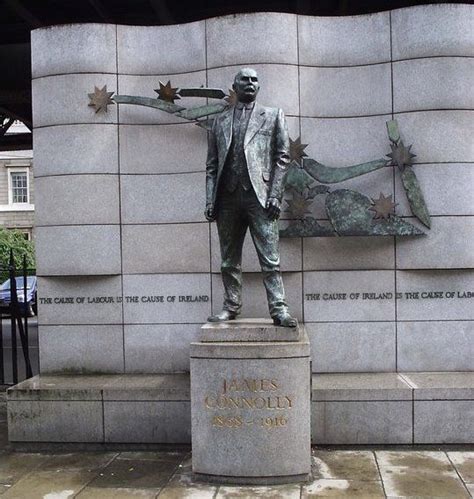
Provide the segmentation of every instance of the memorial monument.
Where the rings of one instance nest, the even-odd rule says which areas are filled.
[[[339,18],[266,13],[221,17],[173,26],[64,25],[32,31],[32,76],[40,375],[8,390],[9,439],[16,445],[85,444],[101,446],[191,442],[192,418],[204,431],[193,436],[230,446],[238,434],[252,436],[243,445],[267,436],[288,436],[311,408],[311,441],[319,445],[472,443],[472,377],[474,241],[472,120],[473,6],[438,4]],[[219,114],[230,115],[235,97],[229,88],[238,70],[253,66],[261,84],[257,104],[283,110],[289,130],[289,161],[279,223],[281,268],[288,306],[299,327],[280,327],[268,322],[248,322],[269,315],[259,261],[249,237],[242,246],[242,319],[204,325],[208,317],[222,313],[221,245],[216,225],[204,218],[207,139]],[[288,368],[305,370],[311,352],[312,389],[306,400],[289,383]],[[230,473],[223,458],[219,471],[197,453],[197,473]],[[203,383],[190,385],[191,369],[203,374]],[[305,471],[287,468],[283,473],[300,480]],[[250,470],[239,467],[235,472],[248,479]],[[198,405],[191,415],[191,387]],[[255,468],[273,477],[276,469]],[[249,361],[246,370],[234,370]]]

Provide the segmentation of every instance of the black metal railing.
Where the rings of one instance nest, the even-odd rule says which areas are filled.
[[[8,268],[0,268],[0,284],[9,280],[9,295],[8,286],[3,291],[0,303],[0,384],[15,384],[34,375],[30,358],[29,318],[32,313],[32,306],[34,298],[28,301],[28,276],[35,275],[35,270],[27,267],[26,257],[23,258],[23,264],[21,269],[16,268],[13,252],[11,250]],[[7,349],[5,340],[10,340],[11,347]],[[19,374],[19,366],[20,360],[22,365],[21,374]],[[11,362],[8,358],[9,352],[11,356]]]

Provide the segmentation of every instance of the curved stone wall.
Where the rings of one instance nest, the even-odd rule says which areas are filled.
[[[95,114],[86,97],[97,86],[121,94],[155,97],[159,79],[178,87],[203,86],[229,88],[239,67],[251,65],[258,70],[262,86],[260,103],[284,108],[292,139],[300,135],[310,157],[331,166],[343,166],[381,158],[390,151],[384,122],[396,117],[405,144],[414,144],[415,169],[432,215],[432,228],[426,237],[406,239],[365,237],[283,239],[282,265],[289,302],[295,314],[306,323],[313,345],[313,365],[316,372],[372,371],[473,370],[473,298],[461,298],[462,293],[474,290],[474,216],[473,76],[474,62],[473,7],[447,4],[422,6],[357,17],[323,18],[274,13],[228,16],[183,25],[156,27],[100,25],[69,25],[37,30],[32,33],[34,144],[37,209],[37,249],[40,280],[40,351],[42,372],[173,372],[189,370],[188,348],[208,314],[221,308],[222,291],[219,273],[219,250],[215,228],[203,218],[206,141],[205,131],[160,111],[134,106],[109,106],[108,114]],[[394,195],[398,213],[414,223],[397,172],[388,168],[341,184],[375,198],[381,193]],[[246,241],[244,316],[267,316],[266,300],[252,243]],[[362,299],[363,293],[391,293],[393,297],[381,300]],[[323,202],[314,203],[314,216],[324,220]],[[324,293],[346,295],[346,299],[323,300]],[[443,298],[420,297],[422,292],[443,292]],[[186,105],[203,102],[187,98]]]

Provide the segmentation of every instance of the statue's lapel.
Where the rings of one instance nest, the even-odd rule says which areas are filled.
[[[266,119],[265,109],[257,103],[256,103],[252,111],[248,124],[245,136],[244,147],[246,147],[251,140],[264,123]]]
[[[234,109],[235,108],[231,107],[222,113],[221,124],[221,128],[225,141],[225,150],[228,150],[230,146],[232,137],[232,126]]]

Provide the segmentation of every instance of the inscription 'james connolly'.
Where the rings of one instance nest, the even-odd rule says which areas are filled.
[[[270,410],[281,409],[291,409],[293,406],[293,397],[286,395],[279,395],[272,393],[280,389],[279,382],[275,379],[249,379],[245,378],[239,379],[235,379],[225,380],[224,378],[221,393],[210,393],[205,396],[204,402],[206,409],[266,409]]]

